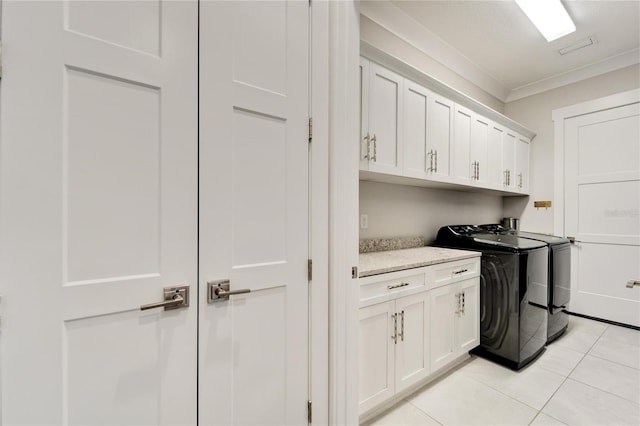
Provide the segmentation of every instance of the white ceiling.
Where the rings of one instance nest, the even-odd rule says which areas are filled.
[[[640,62],[640,0],[603,0],[597,1],[578,0],[562,1],[578,30],[549,44],[512,0],[439,1],[435,0],[404,1],[362,1],[361,13],[427,53],[503,101],[509,101]],[[597,40],[596,44],[562,56],[557,51],[594,34]]]

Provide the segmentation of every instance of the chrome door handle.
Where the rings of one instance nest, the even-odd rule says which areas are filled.
[[[630,280],[626,283],[626,287],[628,288],[632,288],[637,285],[638,286],[640,286],[640,280]]]
[[[140,306],[140,310],[146,310],[163,307],[165,311],[181,308],[185,308],[189,306],[189,286],[179,286],[177,287],[168,287],[163,289],[164,301],[160,302],[143,305]]]
[[[434,155],[433,150],[431,150],[427,153],[427,157],[429,162],[429,166],[427,169],[428,172],[432,172],[434,171],[433,162]]]
[[[436,174],[438,170],[438,152],[439,151],[435,150],[435,170]]]
[[[241,294],[250,293],[251,289],[230,290],[230,280],[218,280],[216,281],[211,281],[207,282],[207,302],[210,304],[216,302],[229,300],[229,296]]]
[[[571,244],[575,244],[576,242],[580,243],[583,241],[577,240],[575,237],[571,236],[567,236],[566,238],[568,239]]]
[[[476,180],[479,180],[480,178],[480,174],[479,170],[480,164],[478,160],[476,167]]]
[[[375,134],[372,135],[371,141],[373,144],[373,157],[370,159],[375,162],[377,161],[377,138]]]
[[[364,159],[369,160],[370,158],[370,136],[368,131],[366,135],[364,138],[365,139],[367,144],[366,147],[366,153],[364,157]]]
[[[397,313],[395,313],[392,315],[394,322],[394,335],[392,336],[391,337],[394,342],[394,344],[397,344],[397,339],[398,335],[397,328]]]

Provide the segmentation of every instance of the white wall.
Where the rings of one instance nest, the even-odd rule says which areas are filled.
[[[525,230],[552,233],[554,228],[554,207],[547,209],[534,209],[533,202],[537,200],[554,200],[554,138],[552,116],[552,110],[563,107],[640,87],[640,65],[635,65],[599,76],[505,104],[504,114],[538,133],[531,145],[531,166],[530,179],[531,195],[530,199],[504,197],[504,216],[520,217],[520,229]]]
[[[369,223],[368,229],[360,229],[360,238],[380,238],[400,236],[424,236],[429,244],[435,239],[437,231],[441,226],[456,224],[498,223],[502,217],[502,197],[479,193],[470,193],[447,190],[406,186],[364,181],[360,181],[360,214],[367,214]]]

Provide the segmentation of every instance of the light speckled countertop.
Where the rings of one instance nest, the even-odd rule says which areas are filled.
[[[441,263],[472,258],[481,256],[480,252],[426,246],[424,247],[366,253],[359,254],[359,277],[363,277],[414,268],[422,267]]]

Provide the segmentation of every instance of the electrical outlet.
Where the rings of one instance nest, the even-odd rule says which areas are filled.
[[[360,219],[360,228],[363,229],[367,229],[368,227],[368,215],[366,214],[361,214]]]

